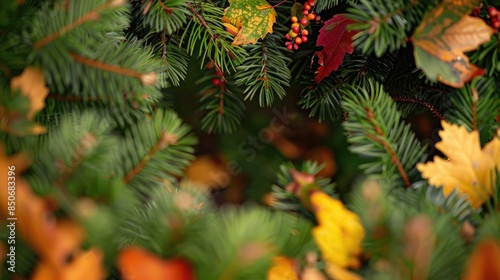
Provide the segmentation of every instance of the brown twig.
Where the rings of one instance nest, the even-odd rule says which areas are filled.
[[[401,102],[414,103],[419,104],[425,107],[431,112],[438,118],[441,120],[445,120],[445,119],[441,113],[434,107],[430,104],[424,101],[416,99],[410,98],[403,98],[393,97],[393,100],[396,101]]]

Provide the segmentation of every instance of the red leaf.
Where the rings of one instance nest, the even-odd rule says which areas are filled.
[[[320,66],[315,80],[318,83],[333,71],[337,70],[342,63],[346,52],[347,53],[352,54],[354,47],[352,44],[352,37],[359,31],[350,31],[346,30],[347,25],[355,21],[346,18],[344,14],[338,14],[333,16],[333,18],[325,22],[325,24],[321,29],[315,46],[324,46],[323,50],[315,52],[315,56],[319,57],[319,62]]]

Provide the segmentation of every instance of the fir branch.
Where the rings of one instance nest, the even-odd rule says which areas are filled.
[[[289,86],[291,78],[291,73],[286,64],[292,61],[283,54],[287,50],[280,45],[280,39],[277,35],[269,34],[261,43],[251,46],[247,46],[249,56],[237,69],[237,74],[235,75],[236,85],[245,85],[245,100],[248,99],[252,100],[255,95],[259,94],[259,105],[263,107],[272,105],[275,96],[281,99],[286,95],[285,87]]]
[[[109,8],[118,7],[124,4],[125,0],[108,0],[106,3],[93,9],[69,24],[63,26],[59,29],[34,43],[34,48],[38,49],[53,41],[57,39],[66,33],[72,30],[89,21],[94,21],[99,19],[99,14],[105,10]]]
[[[404,0],[387,1],[381,0],[347,0],[350,5],[347,16],[357,22],[348,27],[352,29],[361,31],[353,37],[353,44],[364,54],[370,54],[374,53],[378,58],[387,52],[391,52],[406,44],[408,34],[420,21],[425,12],[436,4],[438,0],[422,0],[418,1]]]
[[[391,158],[391,162],[396,165],[397,169],[407,188],[410,188],[411,186],[408,176],[402,165],[400,160],[398,156],[389,143],[385,139],[385,135],[381,128],[380,128],[375,120],[375,116],[373,111],[367,107],[365,109],[367,114],[368,120],[373,126],[375,130],[379,137],[375,135],[369,134],[368,133],[365,135],[374,141],[379,143],[383,145],[385,149],[389,154]]]
[[[470,131],[475,130],[479,131],[482,144],[486,143],[495,134],[496,130],[499,126],[495,119],[500,109],[500,91],[496,85],[494,78],[481,77],[474,79],[472,83],[467,85],[461,89],[450,94],[452,103],[455,107],[446,114],[450,122],[465,126]]]
[[[136,166],[132,168],[126,176],[125,175],[124,182],[128,185],[134,178],[145,166],[150,159],[159,151],[165,148],[171,144],[177,144],[177,139],[176,135],[163,132],[159,140],[158,141],[145,156]]]
[[[231,92],[233,88],[237,90],[232,79],[229,76],[227,79],[223,77],[220,70],[212,71],[212,73],[208,72],[205,76],[199,79],[196,83],[202,86],[200,90],[200,107],[203,113],[201,124],[202,129],[210,133],[215,132],[229,133],[233,131],[239,126],[245,107],[240,93]],[[214,81],[220,84],[213,84]],[[219,76],[214,71],[220,74]]]
[[[175,183],[177,180],[175,176],[182,174],[184,168],[193,157],[192,155],[193,149],[191,146],[197,142],[189,133],[189,128],[182,124],[181,120],[172,111],[157,110],[153,115],[151,119],[146,119],[135,124],[125,131],[125,137],[120,145],[121,150],[113,156],[111,160],[116,168],[114,173],[115,177],[122,178],[124,182],[135,190],[146,193],[155,186],[166,182]]]
[[[348,140],[351,144],[350,150],[363,156],[373,158],[374,160],[361,166],[368,174],[378,174],[391,181],[400,179],[406,187],[411,187],[412,176],[417,180],[418,174],[415,170],[416,163],[424,156],[425,148],[416,138],[409,125],[403,121],[397,109],[396,104],[388,94],[384,92],[383,87],[379,84],[370,80],[363,86],[349,86],[342,89],[344,96],[342,103],[342,109],[348,113],[348,121],[343,123],[344,128],[349,136]]]
[[[242,63],[247,55],[245,49],[239,46],[231,46],[232,35],[226,31],[220,19],[223,15],[223,9],[216,6],[210,3],[202,3],[199,8],[192,5],[187,5],[193,15],[180,39],[180,44],[185,44],[189,55],[193,55],[197,51],[198,58],[201,58],[201,66],[205,65],[207,59],[213,62],[225,73],[236,71],[236,67]]]

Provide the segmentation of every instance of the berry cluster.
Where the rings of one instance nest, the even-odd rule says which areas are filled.
[[[495,29],[495,33],[497,30],[500,26],[500,11],[499,11],[493,6],[489,6],[487,10],[490,21],[490,25]],[[483,6],[482,4],[473,9],[471,15],[475,17],[479,17]]]
[[[500,26],[500,13],[495,7],[491,6],[489,6],[488,9],[488,13],[490,17],[491,24],[493,28],[498,29]]]
[[[317,15],[311,10],[315,3],[315,0],[308,0],[304,5],[303,17],[299,20],[296,16],[292,16],[291,19],[292,24],[290,30],[285,36],[288,41],[284,45],[290,50],[298,50],[299,45],[308,41],[308,37],[309,32],[305,28],[309,23],[310,21],[314,20],[319,23],[321,20],[321,16]]]

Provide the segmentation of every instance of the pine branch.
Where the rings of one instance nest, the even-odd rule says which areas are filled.
[[[160,137],[159,141],[155,144],[143,159],[129,171],[129,173],[125,176],[124,181],[128,185],[140,171],[141,172],[148,162],[156,153],[172,144],[177,144],[177,139],[176,135],[164,133]]]
[[[406,44],[406,39],[409,33],[420,21],[425,12],[437,4],[438,0],[423,0],[419,1],[403,0],[388,1],[380,0],[370,1],[372,0],[348,0],[350,7],[347,16],[357,22],[349,26],[353,30],[360,30],[360,32],[353,37],[353,44],[364,54],[369,54],[374,53],[378,58],[387,52],[391,52]]]
[[[498,125],[495,119],[500,109],[500,92],[495,84],[495,80],[491,78],[479,78],[474,80],[471,84],[467,84],[465,87],[451,95],[451,100],[455,108],[454,108],[447,113],[447,116],[450,121],[464,126],[470,131],[475,130],[479,131],[482,144],[488,142],[495,133]]]
[[[150,0],[148,1],[141,1],[140,8],[140,13],[142,24],[149,27],[154,32],[158,33],[166,31],[165,32],[170,35],[179,30],[179,29],[186,24],[188,17],[192,14],[188,8],[188,1],[184,0],[171,0],[167,1],[163,0]]]
[[[220,70],[212,70],[211,73],[207,71],[205,75],[196,82],[196,84],[201,86],[200,93],[200,106],[199,106],[203,113],[201,124],[201,128],[209,133],[231,133],[240,125],[240,121],[244,114],[245,106],[242,99],[241,93],[237,92],[232,92],[233,87],[236,91],[237,90],[232,79],[225,79]]]
[[[231,45],[232,35],[226,31],[220,19],[223,15],[223,9],[209,3],[203,3],[198,7],[187,5],[193,15],[180,39],[180,44],[185,44],[189,55],[193,55],[197,50],[197,56],[201,58],[201,66],[205,65],[207,60],[213,61],[225,73],[236,71],[236,67],[242,63],[247,55],[246,51],[241,47]]]
[[[137,123],[125,131],[125,137],[120,144],[121,150],[112,156],[111,161],[111,166],[115,166],[115,171],[114,175],[119,178],[123,178],[124,182],[135,190],[147,193],[152,188],[167,181],[174,184],[177,180],[175,176],[181,175],[184,168],[189,162],[193,158],[192,154],[193,150],[192,146],[197,142],[189,133],[189,128],[184,125],[174,112],[159,110],[153,114],[152,118]]]
[[[285,87],[288,87],[291,79],[291,73],[286,64],[292,61],[284,55],[285,48],[280,45],[279,37],[275,35],[269,34],[261,43],[247,47],[248,51],[248,58],[237,68],[237,72],[235,76],[236,85],[246,85],[244,93],[246,95],[245,100],[248,99],[252,100],[257,93],[259,96],[259,105],[262,107],[272,105],[275,96],[282,100],[286,94]]]
[[[70,31],[89,21],[94,21],[99,19],[99,14],[105,10],[109,8],[114,8],[123,5],[125,1],[121,0],[108,0],[106,3],[93,9],[75,20],[63,26],[59,29],[34,43],[33,48],[38,49],[55,40],[60,38],[61,36]]]
[[[406,123],[402,119],[391,97],[383,91],[382,86],[375,82],[368,81],[365,87],[351,86],[343,88],[344,98],[342,102],[342,107],[348,114],[348,121],[343,123],[344,128],[349,136],[350,150],[363,156],[373,158],[375,160],[360,167],[370,174],[379,174],[390,181],[397,179],[401,180],[407,188],[411,186],[411,175],[416,176],[415,165],[424,155],[425,147],[421,145]],[[395,178],[395,172],[399,175]]]

